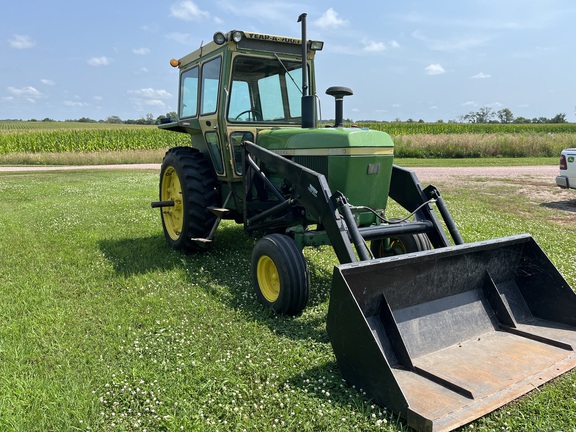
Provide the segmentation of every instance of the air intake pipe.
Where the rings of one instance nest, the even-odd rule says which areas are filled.
[[[335,123],[334,127],[343,127],[343,97],[353,95],[352,90],[346,87],[338,86],[334,86],[326,89],[326,94],[335,97]]]

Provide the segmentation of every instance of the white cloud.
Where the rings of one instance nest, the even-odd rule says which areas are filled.
[[[372,41],[366,42],[368,41],[364,41],[365,46],[363,49],[364,51],[373,52],[377,52],[384,51],[390,48],[399,48],[399,44],[395,41],[394,40],[392,41],[387,43],[383,42]]]
[[[176,3],[171,6],[170,10],[171,14],[170,15],[176,18],[186,21],[199,21],[210,17],[209,13],[200,9],[195,3],[189,0],[184,0]]]
[[[35,98],[40,98],[42,97],[42,93],[35,88],[31,86],[27,86],[20,88],[8,87],[7,91],[11,94],[18,97]]]
[[[30,36],[26,35],[14,35],[8,42],[12,48],[21,49],[26,49],[34,47],[36,43]]]
[[[165,90],[160,90],[162,89],[157,90],[152,88],[143,88],[145,89],[131,90],[128,91],[129,94],[133,94],[140,97],[152,99],[168,99],[172,97],[170,93]]]
[[[55,82],[51,80],[47,79],[40,79],[41,83],[42,83],[49,86],[54,86],[55,84]]]
[[[87,60],[87,63],[92,66],[96,67],[109,65],[111,61],[110,59],[104,56],[100,56],[102,57],[93,57]]]
[[[333,10],[335,9],[329,8],[320,18],[314,21],[316,25],[322,28],[336,28],[344,26],[348,24],[348,21],[342,19],[338,17],[338,13]]]
[[[150,100],[144,101],[144,104],[147,106],[157,107],[161,107],[161,108],[165,106],[165,103],[161,100],[155,100],[154,99]]]
[[[445,69],[439,64],[431,64],[425,68],[425,71],[427,75],[438,75],[443,74],[445,73]]]
[[[142,48],[133,49],[132,52],[137,55],[145,55],[150,53],[150,50],[147,48],[142,47]]]
[[[373,41],[367,45],[363,48],[365,52],[366,51],[373,52],[377,52],[386,50],[386,46],[383,42],[379,42]]]
[[[481,72],[479,73],[474,75],[469,78],[471,79],[487,79],[492,77],[490,76],[492,75]]]
[[[146,109],[150,107],[153,107],[161,109],[165,109],[166,105],[165,100],[172,99],[172,94],[163,89],[143,88],[144,89],[130,90],[129,89],[128,93],[134,96],[130,99],[134,107],[138,110]]]
[[[471,106],[475,107],[479,105],[474,101],[468,101],[463,103],[460,105],[466,107]]]
[[[83,107],[88,106],[86,103],[78,101],[73,101],[67,100],[63,102],[64,105],[70,107]]]

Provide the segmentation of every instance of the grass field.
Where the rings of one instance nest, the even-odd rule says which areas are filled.
[[[0,173],[0,224],[3,234],[0,238],[0,395],[0,431],[102,431],[161,430],[260,431],[279,430],[302,431],[407,431],[400,420],[342,382],[325,330],[332,266],[337,262],[328,247],[305,251],[311,268],[312,292],[309,307],[297,318],[278,317],[259,307],[249,281],[249,260],[254,241],[246,237],[241,227],[229,222],[219,228],[214,249],[205,255],[181,255],[169,249],[163,238],[158,211],[150,208],[150,201],[156,200],[158,173],[143,171]],[[467,242],[527,232],[533,235],[572,286],[576,286],[576,238],[570,218],[548,202],[539,201],[534,191],[547,186],[535,182],[535,189],[518,194],[518,183],[471,180],[464,184],[447,180],[438,184]],[[564,376],[465,428],[484,431],[576,431],[576,372]]]

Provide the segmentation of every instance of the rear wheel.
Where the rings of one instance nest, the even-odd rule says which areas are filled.
[[[271,234],[259,239],[253,250],[251,264],[252,280],[259,302],[265,306],[271,308],[277,313],[289,315],[298,315],[306,306],[309,298],[310,286],[308,267],[302,252],[291,238],[282,234]]]
[[[375,258],[377,258],[400,255],[407,253],[423,251],[432,249],[432,245],[427,235],[425,234],[407,234],[388,238],[386,239],[380,239],[371,241],[370,249]]]
[[[190,147],[174,147],[167,152],[162,163],[160,178],[160,201],[173,201],[175,205],[162,208],[162,223],[165,237],[168,243],[175,249],[183,251],[199,251],[206,250],[210,243],[203,243],[191,240],[195,238],[207,238],[217,217],[208,210],[209,207],[217,207],[219,202],[216,177],[211,164],[199,151]]]

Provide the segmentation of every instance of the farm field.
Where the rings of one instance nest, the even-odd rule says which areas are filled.
[[[122,125],[99,123],[47,122],[20,122],[0,121],[0,164],[57,164],[75,164],[79,165],[113,163],[149,163],[160,162],[167,148],[179,145],[189,145],[190,139],[188,135],[159,130],[156,126]],[[562,149],[576,146],[576,124],[533,124],[525,125],[503,124],[482,124],[436,123],[432,124],[410,123],[372,123],[359,125],[386,131],[391,135],[395,143],[395,156],[402,159],[480,158],[558,158]]]
[[[219,228],[213,250],[203,255],[182,255],[170,249],[164,241],[159,214],[148,205],[157,195],[158,171],[76,171],[33,173],[0,173],[0,224],[4,230],[0,242],[0,314],[2,321],[0,328],[0,430],[31,431],[60,430],[104,431],[117,430],[266,430],[317,431],[322,430],[409,431],[399,419],[342,382],[325,330],[332,266],[337,262],[329,248],[306,250],[311,271],[312,289],[309,307],[297,318],[278,317],[261,308],[249,282],[249,260],[254,241],[245,235],[241,226],[228,222]],[[455,183],[451,178],[428,179],[439,187],[466,241],[474,241],[530,232],[572,286],[576,285],[576,236],[572,230],[576,220],[573,194],[557,189],[548,178],[531,177],[522,179],[470,178]],[[466,427],[462,430],[497,431],[572,430],[576,427],[576,372],[569,373]]]

